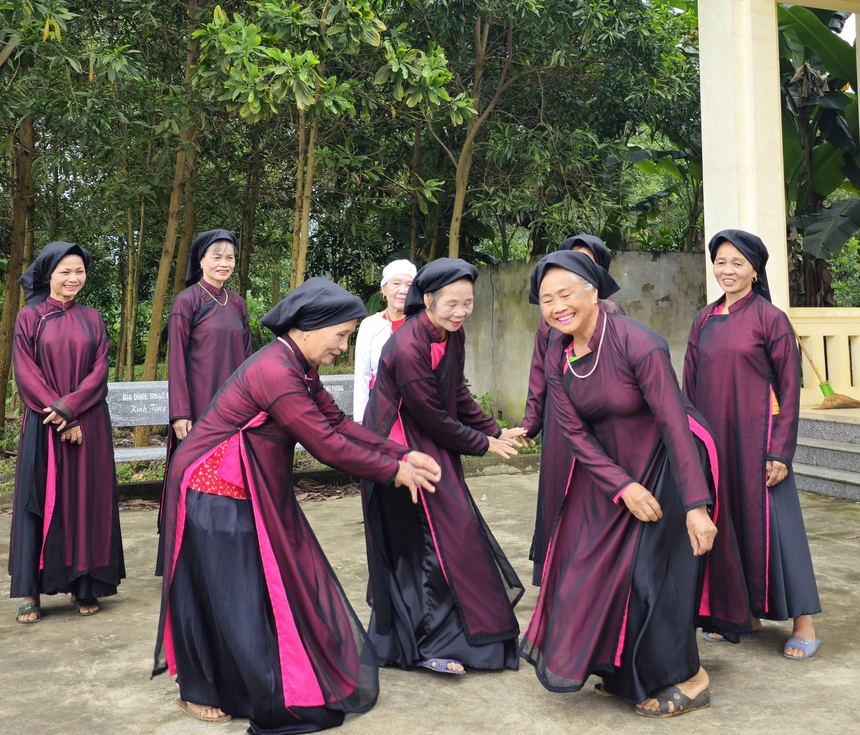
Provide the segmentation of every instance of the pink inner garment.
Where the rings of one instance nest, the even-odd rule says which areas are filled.
[[[52,426],[48,428],[48,451],[47,476],[45,502],[43,517],[43,535],[42,546],[40,556],[40,570],[44,569],[44,554],[46,541],[55,508],[56,500],[56,489],[57,479],[56,464],[54,444],[54,432]]]

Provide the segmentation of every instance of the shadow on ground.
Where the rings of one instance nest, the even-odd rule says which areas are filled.
[[[768,623],[761,634],[738,645],[700,643],[703,662],[712,677],[712,708],[670,720],[647,721],[634,715],[629,704],[597,696],[589,683],[579,694],[552,694],[541,688],[530,666],[503,673],[473,673],[461,678],[387,669],[381,671],[381,693],[377,706],[365,715],[349,717],[339,733],[474,735],[478,734],[625,733],[846,733],[857,732],[860,701],[860,645],[857,633],[860,605],[860,505],[804,494],[802,499],[824,610],[816,625],[824,643],[815,659],[800,663],[783,659],[780,648],[791,631],[789,623]],[[123,510],[121,517],[128,575],[116,597],[106,600],[99,616],[80,620],[65,595],[43,599],[44,620],[36,626],[16,625],[13,602],[7,603],[0,618],[0,728],[4,735],[150,733],[173,735],[244,732],[246,720],[215,726],[196,723],[174,707],[178,687],[165,675],[149,680],[159,601],[159,580],[152,576],[155,557],[155,514],[150,510]],[[524,582],[530,580],[529,548],[536,495],[537,475],[482,477],[468,481],[483,513]],[[367,621],[365,549],[359,497],[304,505],[304,509],[358,614]],[[536,589],[530,587],[517,609],[524,628],[536,602]],[[7,560],[10,517],[0,517],[0,560]],[[0,595],[8,596],[9,580],[0,578]]]

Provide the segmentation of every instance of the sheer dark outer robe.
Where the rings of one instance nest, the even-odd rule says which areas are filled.
[[[385,483],[362,483],[370,578],[369,601],[373,609],[369,631],[382,663],[408,668],[428,658],[453,658],[478,669],[516,668],[516,640],[519,629],[513,610],[524,589],[483,519],[465,483],[460,454],[485,455],[491,436],[499,436],[500,429],[472,398],[464,380],[465,336],[462,329],[449,334],[446,343],[423,311],[395,332],[382,350],[376,378],[364,416],[364,425],[381,436],[389,436],[397,423],[410,447],[434,457],[443,470],[434,494],[423,494],[417,505]]]
[[[801,367],[793,330],[786,314],[754,292],[733,304],[728,314],[714,314],[715,308],[723,304],[725,297],[699,311],[691,328],[684,367],[684,391],[713,428],[727,485],[732,518],[738,539],[752,611],[758,617],[779,620],[820,612],[820,603],[792,465],[798,432]],[[774,488],[766,489],[766,461],[776,460],[788,465],[788,476]],[[772,415],[771,389],[780,405],[778,415]]]
[[[551,691],[578,691],[591,673],[603,675],[607,691],[636,703],[660,688],[690,678],[700,667],[694,627],[719,632],[736,643],[739,633],[749,628],[744,582],[721,482],[717,474],[716,448],[702,419],[680,392],[664,339],[628,317],[601,313],[590,346],[594,351],[576,361],[573,368],[582,376],[592,369],[605,320],[606,334],[599,362],[591,377],[581,380],[572,376],[564,351],[572,337],[550,341],[546,362],[547,382],[558,420],[577,460],[551,541],[538,602],[521,646],[521,656],[534,665],[540,682]],[[702,505],[712,506],[718,532],[713,550],[704,557],[694,558],[686,528],[686,511]],[[661,505],[663,517],[655,523],[637,521],[619,498],[622,490],[635,480],[650,490]]]
[[[169,472],[164,510],[165,566],[154,672],[176,672],[183,700],[219,707],[232,715],[250,717],[252,733],[305,732],[341,724],[344,712],[363,712],[374,705],[378,691],[377,657],[294,496],[293,459],[297,441],[322,463],[384,484],[396,477],[399,457],[409,451],[346,419],[296,346],[286,338],[295,353],[279,341],[272,342],[246,361],[226,383],[177,450]],[[199,493],[187,486],[195,469],[227,441],[227,449],[216,474],[248,491],[249,501]]]
[[[110,418],[106,401],[108,370],[108,340],[100,314],[90,307],[48,299],[19,311],[14,335],[13,354],[16,382],[25,407],[18,452],[9,566],[12,597],[70,592],[81,598],[113,596],[124,574]],[[62,443],[56,428],[43,425],[45,407],[51,407],[68,420],[68,427],[80,426],[83,444]]]
[[[253,352],[247,307],[243,299],[225,287],[218,289],[208,283],[202,287],[198,282],[180,292],[174,299],[168,320],[169,349],[168,362],[169,419],[171,424],[168,434],[168,465],[165,472],[165,482],[169,469],[169,464],[179,442],[172,428],[172,421],[186,419],[195,422],[207,407],[220,388],[233,373]],[[163,545],[160,539],[156,573],[161,575],[163,563]],[[221,303],[227,302],[223,307],[216,303],[211,294]]]
[[[561,339],[563,335],[550,327],[542,317],[538,324],[529,378],[529,388],[523,425],[532,439],[542,432],[538,493],[535,527],[529,557],[534,562],[532,584],[539,587],[549,540],[566,492],[573,465],[573,456],[570,444],[563,435],[548,395],[545,371],[545,359],[550,339]],[[600,301],[601,309],[609,313],[625,313],[620,303],[613,298]]]

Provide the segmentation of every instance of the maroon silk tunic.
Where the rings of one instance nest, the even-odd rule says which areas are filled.
[[[217,392],[230,376],[253,352],[246,302],[227,288],[217,289],[212,285],[198,282],[178,294],[173,301],[168,322],[169,346],[169,420],[187,419],[193,422],[201,415]]]
[[[794,476],[791,466],[797,443],[800,391],[800,361],[793,330],[786,314],[753,291],[723,312],[725,296],[697,313],[690,333],[684,367],[684,391],[712,427],[722,459],[721,469],[726,479],[731,514],[741,552],[752,611],[756,616],[779,620],[820,612],[820,604]],[[775,487],[766,489],[766,461],[779,460],[790,468],[787,477]],[[773,395],[778,403],[778,414],[774,414]]]
[[[564,335],[551,328],[542,317],[538,324],[529,378],[529,389],[523,426],[532,439],[542,432],[541,455],[535,528],[529,558],[534,564],[532,584],[539,586],[550,538],[567,490],[573,464],[573,456],[570,444],[561,432],[559,421],[548,395],[545,371],[545,359],[550,339],[561,339]],[[600,302],[601,309],[607,312],[624,314],[624,310],[615,299],[610,298]]]
[[[547,382],[563,434],[571,444],[576,461],[559,519],[550,543],[539,599],[521,646],[521,655],[535,665],[539,679],[551,691],[577,691],[593,672],[606,676],[607,692],[639,702],[661,687],[688,679],[697,671],[699,663],[694,631],[696,625],[723,633],[732,640],[749,627],[743,578],[721,484],[716,474],[716,449],[700,416],[680,392],[664,339],[627,316],[601,314],[588,353],[573,364],[573,370],[586,378],[576,378],[567,364],[565,349],[571,337],[551,341],[546,360]],[[701,560],[693,556],[685,524],[687,510],[704,505],[712,506],[718,532],[713,551]],[[655,523],[640,522],[626,508],[620,495],[631,482],[639,482],[651,491],[661,505],[663,517]]]
[[[110,418],[107,405],[108,341],[103,322],[97,310],[71,302],[63,303],[50,298],[43,302],[23,308],[17,315],[13,351],[16,382],[25,408],[17,461],[12,536],[9,567],[12,578],[12,597],[79,590],[83,596],[113,595],[124,574]],[[51,407],[68,420],[68,427],[80,426],[83,444],[62,443],[55,428],[43,425],[45,407]],[[81,587],[77,580],[90,577]]]
[[[422,494],[420,508],[409,507],[397,512],[420,515],[428,533],[411,539],[411,545],[430,557],[425,567],[441,565],[444,590],[435,590],[433,595],[452,595],[469,645],[475,646],[514,639],[520,630],[512,608],[524,590],[476,506],[464,479],[460,454],[483,456],[489,447],[489,436],[499,436],[500,430],[493,417],[484,416],[480,406],[473,400],[464,379],[465,335],[462,329],[448,334],[447,344],[423,311],[410,319],[388,340],[380,359],[376,380],[364,418],[364,425],[381,436],[389,436],[397,425],[409,446],[432,456],[442,467],[442,477],[434,494]],[[389,635],[395,610],[392,599],[398,562],[390,557],[393,546],[408,547],[408,540],[394,538],[400,531],[399,524],[382,508],[384,484],[363,483],[372,603],[377,633]],[[433,596],[427,591],[409,590],[428,607]],[[435,611],[412,610],[416,618],[426,613],[425,624]],[[405,666],[415,665],[418,661],[397,661]]]
[[[195,626],[170,601],[184,597],[170,587],[182,545],[189,480],[203,463],[220,452],[217,473],[222,479],[247,491],[251,505],[262,566],[277,631],[284,706],[324,707],[341,711],[364,711],[374,704],[378,689],[376,657],[369,641],[295,498],[293,483],[293,458],[297,441],[322,463],[377,482],[392,482],[398,470],[398,458],[410,451],[348,420],[322,385],[316,369],[307,365],[298,347],[287,338],[267,345],[244,363],[226,383],[177,450],[169,471],[164,509],[165,562],[161,612],[156,649],[155,673],[168,669],[176,674],[171,617],[176,615],[189,629]],[[217,589],[222,581],[217,577],[195,579],[195,585]],[[228,655],[241,656],[242,641],[233,641]],[[244,570],[224,568],[218,574],[242,574]],[[242,666],[261,666],[260,662],[241,660]],[[214,610],[217,615],[231,615],[233,610]],[[213,534],[231,530],[213,526]],[[252,692],[255,697],[266,697],[266,692]]]

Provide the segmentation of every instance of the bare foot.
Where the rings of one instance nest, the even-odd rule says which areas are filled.
[[[17,616],[17,620],[24,622],[35,622],[39,617],[39,613],[35,612],[30,612]],[[40,598],[38,594],[33,596],[27,596],[22,598],[21,604],[25,604],[33,602],[40,604]]]
[[[459,672],[465,672],[464,666],[460,663],[456,661],[448,661],[446,665],[446,669],[450,671]],[[432,669],[436,669],[436,663],[437,662],[433,661],[430,666]]]
[[[684,682],[675,684],[681,692],[693,701],[709,687],[709,677],[704,669],[700,667],[697,673],[690,679]],[[654,711],[660,710],[660,702],[654,698],[650,698],[635,705],[639,709]],[[674,712],[674,703],[669,701],[669,713]]]
[[[804,615],[794,619],[793,635],[808,641],[816,641],[814,624],[812,615]],[[785,648],[784,652],[786,656],[794,658],[800,658],[804,657],[808,654],[801,649],[793,648]]]
[[[751,631],[755,633],[761,630],[763,626],[761,620],[755,616],[751,613],[750,615]],[[710,640],[714,641],[718,641],[725,640],[723,636],[717,633],[710,633],[709,636]]]
[[[204,721],[213,721],[218,720],[227,716],[225,712],[219,708],[182,701],[183,708],[194,718]]]

